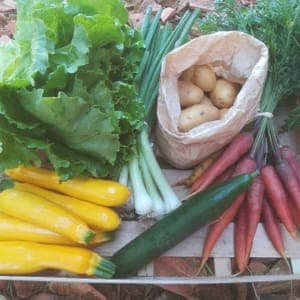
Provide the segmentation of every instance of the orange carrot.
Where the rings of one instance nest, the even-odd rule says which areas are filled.
[[[239,209],[239,210],[237,214],[234,229],[234,245],[235,257],[238,269],[240,273],[244,272],[246,266],[245,262],[246,248],[246,241],[248,229],[247,228],[248,219],[247,206],[245,200]]]
[[[265,200],[264,198],[262,211],[263,223],[264,227],[267,234],[274,247],[282,257],[285,257],[285,254],[283,241],[281,231],[279,224],[279,221],[274,211],[266,198]]]
[[[202,252],[202,257],[200,265],[200,271],[204,266],[208,259],[210,254],[218,239],[228,225],[233,220],[237,213],[245,198],[246,194],[245,192],[238,196],[234,201],[230,207],[222,214],[220,218],[210,225],[208,231],[204,244]],[[255,161],[249,157],[245,157],[238,163],[233,176],[241,175],[239,174],[249,173],[255,170],[256,165]]]
[[[261,170],[261,174],[264,184],[267,195],[271,205],[279,219],[283,223],[287,230],[294,239],[296,238],[296,227],[293,220],[288,204],[288,199],[283,185],[278,174],[275,169],[272,165],[265,165]]]
[[[188,186],[192,186],[192,185],[196,179],[202,176],[208,168],[216,159],[221,153],[221,149],[220,151],[215,152],[206,157],[205,159],[200,162],[197,166],[193,168],[192,173],[189,177],[182,179],[178,181],[171,185],[174,186],[183,185]]]
[[[286,160],[280,160],[276,165],[276,169],[281,179],[285,186],[286,190],[289,195],[291,200],[294,204],[298,211],[300,211],[300,184],[299,184],[297,179],[296,174],[293,169]]]
[[[191,192],[202,191],[207,187],[220,175],[228,168],[238,161],[250,148],[253,142],[253,134],[246,132],[242,132],[235,137],[224,151],[220,156],[206,171],[203,175],[192,184]]]
[[[262,207],[264,196],[264,185],[261,176],[257,176],[254,181],[252,185],[250,186],[248,190],[246,199],[248,216],[248,229],[246,242],[245,261],[245,265],[247,265],[251,251],[253,242],[257,228],[259,222],[261,218]]]
[[[298,183],[300,184],[300,161],[297,157],[296,153],[287,145],[285,145],[280,148],[280,153],[283,159],[284,159],[287,161],[294,171],[296,175]]]

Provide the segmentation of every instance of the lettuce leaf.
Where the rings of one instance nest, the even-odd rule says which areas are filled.
[[[17,30],[12,43],[0,45],[0,78],[0,171],[22,164],[40,165],[42,161],[38,153],[42,150],[63,180],[76,176],[117,177],[121,167],[134,155],[137,134],[143,125],[144,115],[143,105],[137,95],[135,78],[143,50],[143,43],[139,32],[129,26],[127,11],[121,0],[77,0],[61,1],[55,0],[37,1],[17,0]]]

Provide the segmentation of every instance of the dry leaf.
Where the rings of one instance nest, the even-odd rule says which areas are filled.
[[[282,259],[279,259],[272,267],[267,274],[268,275],[272,275],[289,274],[290,272],[290,267],[288,266],[286,261]]]
[[[268,267],[262,262],[255,260],[251,260],[249,266],[248,266],[250,271],[252,275],[262,275],[268,272]]]
[[[258,294],[269,294],[281,292],[289,292],[291,288],[291,281],[281,281],[277,282],[260,282],[255,285],[256,290]],[[289,267],[285,261],[283,259],[279,259],[271,268],[267,274],[266,275],[266,276],[270,275],[274,275],[289,274],[290,272]],[[300,286],[300,282],[298,281],[293,281],[293,288],[299,287]]]
[[[41,282],[29,281],[28,282],[24,281],[13,281],[13,285],[15,290],[16,296],[17,294],[18,299],[23,299],[28,298],[39,292],[43,290],[45,286],[45,283]]]
[[[223,284],[219,284],[215,285],[211,284],[212,285],[197,285],[195,288],[194,293],[198,300],[221,300],[219,299],[226,300],[230,300],[234,299],[243,300],[243,298],[238,298],[233,289],[233,285]]]
[[[242,284],[243,283],[239,284],[235,284],[233,287],[235,291],[236,297],[235,295],[235,299],[244,300],[248,299],[247,298],[248,291],[248,287],[247,284]]]
[[[107,298],[91,285],[86,283],[67,283],[51,282],[49,285],[49,290],[53,293],[63,296],[74,297],[69,299],[94,300],[106,300]]]
[[[191,277],[196,275],[198,271],[199,265],[199,258],[192,258],[170,257],[160,257],[154,261],[154,266],[155,274],[161,276],[169,276],[176,277],[174,276],[183,277]],[[182,296],[188,298],[193,296],[194,286],[192,285],[158,285],[161,287],[169,291]]]
[[[30,298],[30,300],[57,300],[57,296],[53,294],[42,292],[43,293],[39,293]]]

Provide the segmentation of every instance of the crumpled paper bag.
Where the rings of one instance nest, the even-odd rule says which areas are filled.
[[[220,149],[231,141],[234,136],[239,133],[246,124],[253,119],[258,111],[259,103],[268,69],[268,50],[264,43],[249,35],[238,31],[229,31],[200,36],[167,54],[163,60],[160,81],[157,109],[157,124],[155,132],[155,142],[158,148],[158,154],[174,167],[180,169],[187,169],[193,167],[208,155]],[[223,119],[202,124],[186,132],[179,132],[178,127],[178,121],[181,110],[177,86],[177,81],[183,71],[193,65],[206,65],[210,65],[219,76],[242,85],[233,105]]]

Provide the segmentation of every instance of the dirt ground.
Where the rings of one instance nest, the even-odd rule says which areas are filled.
[[[275,300],[300,299],[300,282],[292,282],[293,294],[291,291],[291,282],[284,282],[249,284],[232,284],[176,286],[130,285],[90,285],[85,283],[77,284],[45,282],[0,281],[0,299],[29,299],[33,300],[86,299],[115,300],[119,299],[126,300],[139,300],[143,299],[168,300],[194,299],[205,300],[248,300],[256,299]],[[127,0],[126,3],[132,22],[138,26],[142,20],[147,6],[151,4],[154,10],[162,6],[165,8],[163,16],[163,21],[179,18],[183,11],[188,7],[199,7],[203,13],[214,10],[213,0],[156,0]],[[15,29],[16,6],[14,0],[0,0],[0,42],[6,42],[13,37]],[[258,274],[279,274],[286,266],[282,260],[274,259],[256,260],[251,263],[251,269]],[[179,270],[187,270],[194,262],[190,259],[183,259],[179,261],[173,261],[169,259],[168,264],[175,263]],[[244,0],[242,3],[247,6],[251,1]]]

